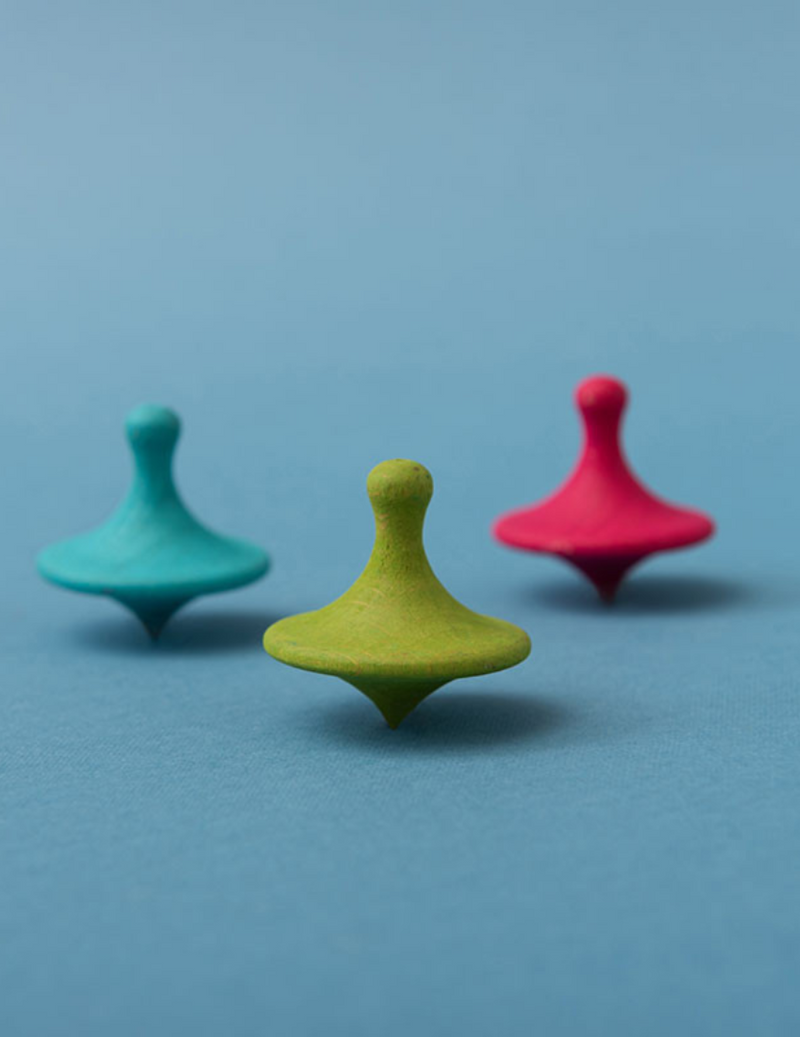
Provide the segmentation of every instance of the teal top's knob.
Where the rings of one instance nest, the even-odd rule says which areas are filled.
[[[53,583],[82,592],[109,595],[133,611],[155,639],[171,615],[194,597],[240,587],[261,577],[269,567],[268,554],[253,544],[215,534],[193,517],[180,498],[172,478],[172,457],[180,432],[180,420],[173,410],[148,403],[131,410],[125,426],[134,459],[134,479],[125,499],[105,524],[85,534],[50,546],[41,552],[36,563],[41,574]]]

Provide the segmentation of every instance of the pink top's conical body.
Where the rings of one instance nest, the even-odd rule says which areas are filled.
[[[650,492],[630,470],[620,443],[620,425],[628,394],[622,381],[606,376],[592,376],[581,383],[576,390],[576,402],[583,418],[585,435],[582,453],[574,472],[560,489],[539,504],[506,513],[494,523],[494,534],[499,541],[519,549],[556,554],[575,565],[593,582],[602,598],[611,601],[626,570],[651,553],[688,546],[712,536],[714,521],[700,512],[667,503]]]

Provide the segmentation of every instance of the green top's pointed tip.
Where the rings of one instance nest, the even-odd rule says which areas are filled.
[[[433,492],[433,480],[430,472],[422,465],[414,461],[403,459],[395,459],[382,462],[372,469],[367,478],[367,491],[374,508],[389,509],[409,503],[426,506],[430,502]]]
[[[181,424],[178,415],[171,409],[161,405],[147,403],[136,407],[127,415],[125,427],[128,438],[134,451],[139,447],[171,449],[179,437]]]

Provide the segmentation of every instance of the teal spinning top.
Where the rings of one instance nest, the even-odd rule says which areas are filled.
[[[52,545],[41,552],[36,562],[42,576],[54,583],[77,591],[110,596],[134,611],[152,637],[157,638],[171,614],[197,596],[240,587],[258,579],[269,569],[269,555],[253,544],[215,534],[204,526],[185,508],[171,477],[172,458],[180,430],[179,416],[165,407],[146,404],[136,408],[128,416],[125,427],[134,458],[134,478],[126,498],[105,524],[83,535]]]

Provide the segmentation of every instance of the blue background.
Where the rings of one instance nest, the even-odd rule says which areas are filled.
[[[464,1035],[796,1035],[800,1026],[799,491],[800,9],[795,2],[487,2],[19,3],[0,4],[1,462],[3,477],[0,768],[0,1031],[7,1037],[71,1035]],[[442,689],[396,733],[346,684],[279,666],[258,645],[270,619],[327,603],[354,580],[369,553],[373,526],[363,482],[373,464],[398,455],[425,462],[437,480],[426,539],[437,574],[464,603],[529,629],[534,652],[518,669]],[[100,522],[125,491],[130,467],[121,427],[128,408],[147,399],[174,405],[185,421],[176,474],[187,501],[213,528],[259,541],[274,554],[274,572],[251,589],[191,604],[154,648],[116,604],[48,588],[32,568],[39,547]],[[662,495],[709,510],[720,524],[711,545],[649,562],[606,610],[566,566],[503,550],[487,534],[496,513],[547,494],[570,470],[580,439],[570,394],[577,380],[597,370],[621,375],[633,389],[626,438],[634,465]]]

